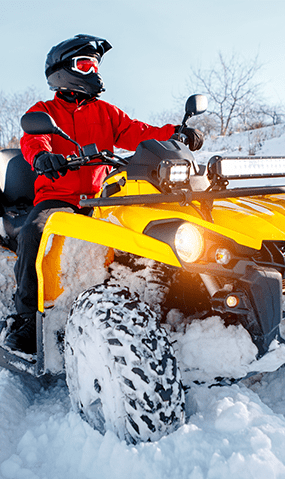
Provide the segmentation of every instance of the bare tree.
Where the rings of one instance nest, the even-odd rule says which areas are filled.
[[[269,119],[270,123],[270,124],[275,125],[279,124],[283,122],[285,118],[285,110],[283,105],[274,105],[270,106],[262,104],[256,107],[256,115],[267,124]]]
[[[272,125],[276,125],[284,122],[285,116],[285,110],[284,105],[280,104],[279,105],[259,104],[258,103],[244,108],[239,117],[239,121],[236,126],[236,130],[242,131],[246,130],[250,130],[264,127]]]
[[[241,60],[234,52],[229,59],[225,59],[223,55],[219,52],[218,60],[212,68],[208,70],[192,70],[192,75],[191,79],[192,91],[195,84],[195,90],[205,94],[208,97],[209,105],[208,113],[215,117],[219,123],[219,135],[226,135],[232,129],[239,116],[245,113],[246,109],[250,109],[257,102],[260,95],[260,86],[255,80],[256,75],[261,67],[258,63],[257,57],[248,62]]]
[[[8,95],[3,92],[0,92],[0,148],[11,147],[19,147],[19,143],[22,132],[20,121],[21,117],[30,106],[40,99],[40,93],[34,88],[28,88],[26,91],[20,92]]]

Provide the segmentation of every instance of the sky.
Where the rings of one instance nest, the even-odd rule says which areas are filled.
[[[0,73],[0,91],[6,94],[23,91],[32,86],[40,93],[42,100],[52,99],[53,93],[48,89],[44,73],[44,66],[47,53],[56,44],[79,33],[91,34],[105,38],[114,46],[105,56],[100,69],[107,90],[100,98],[118,106],[134,118],[149,122],[153,116],[166,110],[177,109],[177,97],[182,98],[198,92],[190,91],[188,86],[192,68],[206,70],[214,66],[219,52],[225,57],[237,54],[250,63],[258,54],[258,62],[263,65],[255,80],[262,83],[265,100],[271,104],[285,103],[285,81],[284,38],[285,0],[102,0],[0,0],[0,55],[2,62]]]

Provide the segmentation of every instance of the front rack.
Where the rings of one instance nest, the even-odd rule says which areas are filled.
[[[200,165],[200,172],[189,176],[189,181],[179,188],[172,187],[169,193],[162,192],[157,194],[107,197],[84,199],[80,200],[80,205],[88,207],[105,206],[138,205],[164,203],[179,203],[183,205],[188,205],[194,201],[207,202],[211,203],[216,199],[272,195],[285,193],[285,186],[263,186],[235,188],[227,188],[230,180],[240,180],[273,178],[284,177],[285,184],[285,157],[229,157],[213,156],[209,161],[206,167]],[[200,179],[205,178],[206,181],[200,181],[195,187],[194,178]],[[172,166],[172,160],[168,160],[169,168]],[[118,181],[118,189],[113,192],[120,192],[120,186]],[[191,187],[192,183],[194,187],[194,191]]]
[[[268,186],[264,187],[240,188],[204,191],[195,192],[188,190],[167,194],[134,195],[130,196],[113,197],[105,198],[98,198],[84,199],[80,200],[80,206],[93,207],[115,206],[130,205],[159,204],[157,203],[179,203],[186,206],[195,201],[212,201],[216,199],[256,196],[261,196],[285,193],[285,186]]]

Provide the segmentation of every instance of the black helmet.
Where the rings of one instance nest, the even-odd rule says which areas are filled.
[[[101,59],[106,52],[112,48],[109,42],[103,39],[89,35],[84,35],[80,34],[72,38],[62,42],[51,49],[47,56],[45,68],[45,72],[50,89],[56,91],[71,91],[83,93],[92,96],[99,96],[101,92],[105,90],[103,82],[99,72],[92,71],[84,75],[72,67],[72,59],[77,56],[96,58],[100,64]]]

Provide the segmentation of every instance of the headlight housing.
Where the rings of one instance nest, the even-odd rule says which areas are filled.
[[[183,266],[189,269],[195,263],[204,264],[215,264],[227,268],[231,268],[239,258],[251,258],[256,252],[256,250],[239,244],[233,240],[213,231],[207,229],[199,225],[177,218],[167,219],[151,221],[145,228],[143,232],[146,235],[168,244],[172,249]]]
[[[198,227],[192,224],[188,223],[182,223],[178,228],[175,235],[174,241],[174,245],[179,258],[186,263],[192,263],[196,261],[200,258],[203,253],[204,249],[204,240],[202,235]]]
[[[162,189],[171,189],[180,188],[188,184],[189,182],[190,175],[195,173],[193,163],[187,160],[181,160],[178,159],[174,160],[163,160],[159,165],[157,171],[158,180],[160,185]]]
[[[183,263],[190,264],[199,260],[204,253],[205,246],[204,231],[200,226],[178,219],[173,219],[153,221],[144,229],[144,234],[164,242],[171,246],[179,260]]]
[[[224,180],[240,179],[274,177],[285,177],[285,157],[226,157],[214,156],[209,161],[208,166],[208,170],[210,177],[216,176],[221,179]]]

